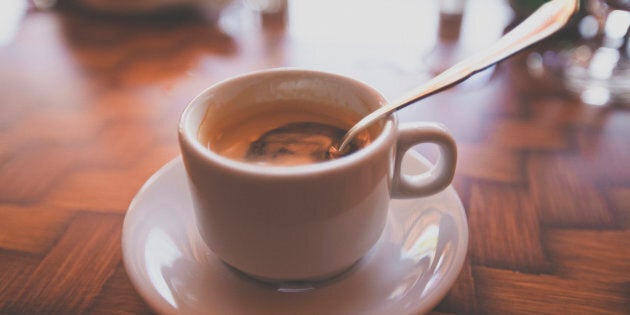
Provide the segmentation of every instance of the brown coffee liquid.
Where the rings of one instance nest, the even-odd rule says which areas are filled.
[[[343,155],[331,154],[331,147],[338,147],[340,140],[355,120],[338,111],[331,113],[318,113],[304,109],[313,107],[294,106],[283,104],[267,104],[259,107],[270,109],[246,115],[241,113],[218,119],[213,124],[205,120],[200,129],[199,139],[212,151],[232,159],[258,164],[283,166],[300,165],[327,161],[353,152],[370,143],[367,133],[357,137]]]
[[[326,124],[314,122],[296,122],[287,124],[271,130],[265,133],[255,141],[250,144],[245,156],[245,160],[252,162],[287,165],[291,165],[321,162],[329,160],[352,153],[358,149],[357,141],[351,143],[349,149],[342,155],[332,155],[331,147],[338,147],[341,139],[347,130]]]

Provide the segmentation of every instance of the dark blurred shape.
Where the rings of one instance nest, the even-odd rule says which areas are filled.
[[[197,9],[205,11],[219,12],[233,0],[139,0],[57,0],[60,6],[67,6],[76,7],[104,14],[119,15],[143,15],[164,14],[171,11],[175,11],[191,9]],[[56,0],[36,0],[40,2],[53,2]]]
[[[68,48],[90,79],[103,81],[112,86],[139,85],[166,82],[186,76],[191,69],[196,69],[199,61],[205,57],[233,55],[238,51],[233,39],[221,30],[214,18],[208,17],[207,12],[191,6],[182,6],[147,12],[141,14],[136,11],[129,11],[124,14],[115,14],[111,11],[94,10],[74,1],[63,1],[56,8],[65,40]]]
[[[49,9],[55,7],[57,3],[57,0],[32,0],[34,6],[38,9]]]

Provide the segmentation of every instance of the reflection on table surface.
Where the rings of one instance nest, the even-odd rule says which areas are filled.
[[[117,1],[91,0],[7,0],[0,3],[0,287],[0,313],[151,313],[133,288],[121,262],[120,230],[129,202],[149,176],[179,153],[175,131],[180,113],[193,96],[212,83],[250,71],[275,67],[299,67],[329,71],[358,78],[393,98],[423,82],[452,63],[487,46],[513,24],[512,0],[466,0],[462,12],[449,10],[445,1],[331,1],[233,1],[220,8],[211,1],[195,1],[194,9],[174,0],[169,7],[155,7],[156,2],[138,1],[133,9]],[[458,141],[459,157],[454,186],[466,208],[470,230],[469,252],[462,273],[445,299],[435,308],[435,313],[625,313],[630,307],[630,209],[630,114],[627,101],[590,102],[551,72],[550,53],[558,54],[560,43],[577,44],[572,34],[555,37],[481,73],[458,86],[398,112],[400,122],[435,121],[445,124]],[[416,149],[435,161],[435,148],[422,146]],[[624,34],[619,59],[628,51]],[[614,1],[597,1],[611,9]]]

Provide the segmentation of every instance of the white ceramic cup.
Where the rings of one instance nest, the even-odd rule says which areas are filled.
[[[315,71],[292,69],[273,69],[243,75],[217,83],[204,91],[191,102],[182,114],[178,131],[181,150],[188,175],[199,231],[209,248],[226,263],[245,273],[258,278],[281,281],[322,279],[344,271],[360,259],[378,240],[385,226],[390,198],[412,198],[436,193],[448,186],[454,174],[456,162],[456,146],[454,140],[440,125],[433,123],[416,123],[399,125],[395,116],[391,116],[375,126],[377,135],[370,144],[347,156],[326,162],[296,166],[266,166],[229,159],[209,150],[198,138],[198,131],[208,109],[217,110],[243,110],[279,99],[320,101],[349,109],[363,116],[387,103],[384,97],[374,89],[365,84],[344,76]],[[414,145],[427,142],[437,144],[441,154],[435,166],[426,173],[415,175],[402,175],[400,167],[404,153]]]

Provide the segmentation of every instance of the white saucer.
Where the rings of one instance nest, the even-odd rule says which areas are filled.
[[[177,158],[160,169],[147,181],[130,204],[123,226],[122,245],[124,264],[131,281],[139,293],[155,311],[165,314],[416,314],[430,311],[443,298],[458,276],[464,261],[468,240],[468,228],[464,209],[455,190],[451,187],[436,195],[425,198],[392,201],[387,226],[380,240],[366,256],[350,270],[337,278],[321,283],[306,283],[275,286],[248,279],[234,271],[220,261],[205,245],[197,232],[185,172],[181,158]],[[425,160],[413,151],[404,158],[403,169],[408,173],[417,173],[428,168]]]

